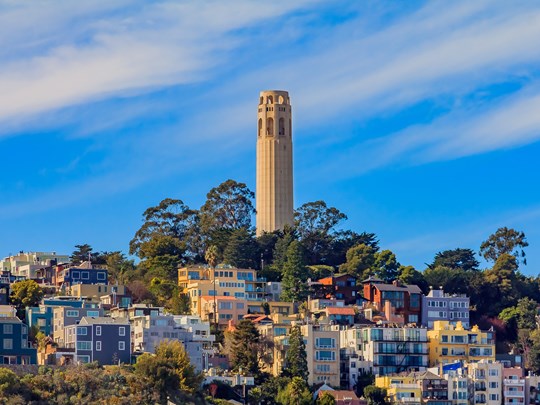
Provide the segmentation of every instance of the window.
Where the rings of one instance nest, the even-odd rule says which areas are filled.
[[[218,307],[219,309],[223,309],[230,310],[232,309],[232,303],[230,302],[219,302]]]
[[[489,382],[489,388],[498,388],[498,382]]]
[[[97,275],[97,280],[105,280],[106,278],[106,273],[104,272],[98,272]]]
[[[490,394],[489,396],[491,401],[498,401],[499,399],[499,395],[497,394]]]
[[[88,311],[87,314],[87,316],[92,317],[99,317],[99,311]]]
[[[118,349],[123,351],[124,349],[125,351],[125,342],[121,341],[119,341],[118,344]]]
[[[13,325],[9,324],[4,324],[3,327],[3,333],[6,334],[12,334],[13,332]]]
[[[448,341],[448,336],[446,335],[442,335],[441,340],[442,342],[447,343]]]
[[[96,335],[99,336],[101,335],[102,331],[102,327],[100,326],[96,326]]]
[[[321,361],[331,361],[335,360],[335,352],[333,351],[316,351],[316,360]]]
[[[79,279],[80,277],[80,272],[78,271],[73,271],[72,274],[72,278],[75,279]]]
[[[331,338],[316,338],[316,347],[325,348],[334,348],[335,346],[335,339]]]
[[[244,303],[237,303],[236,308],[239,309],[244,309]]]
[[[498,370],[496,369],[489,369],[489,376],[498,376]]]
[[[13,340],[11,339],[3,339],[3,349],[13,349]]]
[[[66,316],[69,317],[78,317],[79,315],[79,311],[77,310],[67,310],[66,312]]]
[[[77,327],[77,335],[82,336],[86,336],[87,334],[87,328],[85,327]]]
[[[89,363],[90,361],[90,356],[84,355],[86,356],[77,356],[78,361],[81,363]]]
[[[125,327],[119,327],[119,336],[125,336]]]
[[[85,272],[81,272],[81,278],[85,280],[88,280],[89,278],[89,274],[86,270]]]
[[[96,341],[96,351],[101,351],[101,341]]]
[[[409,322],[412,323],[418,323],[419,321],[418,315],[414,315],[410,314],[408,318],[409,318]]]
[[[90,341],[78,341],[77,344],[77,350],[91,351],[92,349],[92,342]]]

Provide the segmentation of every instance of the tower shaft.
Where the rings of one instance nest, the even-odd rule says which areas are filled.
[[[285,225],[292,225],[294,221],[293,194],[292,130],[291,107],[288,92],[284,91],[262,91],[260,94],[258,110],[257,161],[256,186],[256,217],[257,235],[279,229],[283,229]]]

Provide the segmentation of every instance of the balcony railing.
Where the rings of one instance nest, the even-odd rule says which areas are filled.
[[[525,379],[504,379],[504,384],[507,385],[525,385]]]
[[[523,391],[504,391],[504,395],[505,397],[520,398],[524,398],[525,396],[525,392]]]

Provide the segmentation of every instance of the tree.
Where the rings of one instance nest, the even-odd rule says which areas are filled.
[[[279,392],[283,390],[290,381],[290,379],[283,377],[276,377],[270,376],[269,378],[257,386],[253,388],[249,391],[249,403],[252,403],[260,405],[275,405],[277,396]]]
[[[319,397],[316,402],[316,405],[334,405],[336,404],[336,400],[335,399],[331,394],[327,392],[323,392],[321,396],[320,394]]]
[[[487,260],[495,262],[501,255],[506,254],[511,255],[517,258],[520,258],[524,265],[526,262],[524,248],[528,246],[525,234],[521,231],[517,231],[511,228],[501,227],[485,241],[480,245],[480,254]]]
[[[296,377],[300,377],[307,383],[309,374],[308,369],[307,357],[305,345],[301,331],[299,326],[293,326],[290,331],[289,336],[289,345],[286,353],[284,366],[282,373],[284,376],[292,378]]]
[[[183,255],[187,253],[188,257],[196,254],[195,249],[189,242],[197,232],[193,232],[198,223],[198,212],[191,209],[180,200],[167,198],[163,200],[156,206],[146,209],[143,214],[143,224],[130,242],[130,254],[137,254],[140,258],[156,256],[158,252],[153,244],[147,245],[154,239],[160,237],[167,237],[156,244],[163,245],[166,240],[170,250],[174,247],[174,254],[168,250],[167,254]],[[145,251],[140,252],[142,246],[146,244]]]
[[[536,329],[536,319],[538,304],[537,302],[526,297],[518,300],[517,305],[512,307],[505,308],[500,313],[498,317],[513,329]]]
[[[427,268],[424,272],[425,279],[429,286],[436,289],[442,287],[445,292],[450,293],[466,293],[468,290],[468,279],[469,281],[468,273],[460,268],[455,269],[447,267],[438,266],[434,268]]]
[[[346,254],[349,249],[355,246],[362,244],[372,247],[377,252],[379,249],[378,241],[375,234],[364,232],[359,234],[350,230],[343,230],[335,232],[330,248],[330,251],[326,257],[325,264],[337,267],[345,262],[346,262]]]
[[[369,405],[386,405],[387,403],[386,399],[387,393],[385,389],[378,387],[374,385],[369,385],[364,390],[364,395]]]
[[[476,259],[474,251],[470,249],[457,248],[452,250],[447,250],[437,253],[432,264],[428,265],[429,268],[434,268],[439,266],[454,269],[461,269],[465,271],[473,271],[478,270],[479,263]]]
[[[255,240],[252,232],[245,228],[240,228],[233,231],[229,239],[227,246],[224,251],[223,257],[224,263],[228,264],[237,268],[258,268],[258,246]]]
[[[336,226],[348,217],[344,214],[334,207],[328,207],[324,201],[316,201],[304,204],[295,211],[295,225],[299,235],[302,244],[307,254],[308,264],[325,264],[323,259],[327,256],[330,250]]]
[[[516,258],[510,254],[503,253],[497,259],[492,269],[488,270],[483,273],[484,279],[483,293],[479,298],[484,302],[483,309],[487,315],[496,315],[501,312],[504,308],[514,306],[519,298],[519,292],[516,287],[516,273],[518,266]]]
[[[78,265],[85,261],[91,260],[93,249],[89,244],[83,244],[79,245],[75,245],[76,250],[74,251],[70,257],[72,264],[77,265]]]
[[[277,402],[281,405],[310,405],[312,402],[312,397],[306,382],[302,378],[298,377],[293,377],[289,384],[283,389],[279,392],[277,398]]]
[[[111,278],[119,284],[125,284],[133,274],[135,267],[133,260],[128,260],[124,254],[119,251],[107,253],[106,260],[106,264],[110,279]]]
[[[241,320],[236,327],[236,329],[228,334],[226,338],[228,341],[231,367],[235,372],[241,370],[248,375],[259,376],[260,372],[259,365],[259,355],[258,350],[261,339],[258,330],[250,320]]]
[[[145,353],[139,357],[135,366],[136,373],[149,379],[151,383],[161,394],[162,401],[170,394],[175,395],[178,390],[186,391],[191,393],[198,390],[201,382],[201,375],[195,372],[194,366],[190,363],[190,359],[181,342],[172,340],[174,341],[164,341],[157,346],[155,354]]]
[[[302,249],[298,241],[293,241],[290,245],[287,251],[287,259],[283,267],[282,290],[282,299],[291,302],[302,302],[308,297],[308,290],[307,281],[309,274],[304,262]]]
[[[14,305],[20,309],[23,309],[27,307],[33,307],[37,306],[43,297],[43,291],[40,287],[35,281],[31,280],[24,280],[12,284],[11,289],[11,301]]]
[[[375,262],[375,254],[376,252],[374,248],[368,245],[362,244],[350,248],[347,252],[346,257],[347,261],[340,266],[340,271],[353,275],[362,280],[370,276],[371,274],[371,270]]]
[[[398,272],[400,265],[397,261],[395,254],[389,250],[383,250],[383,251],[375,253],[374,258],[374,263],[373,268],[375,276],[386,282],[392,282],[397,278],[399,274]]]
[[[201,227],[204,234],[209,235],[212,230],[223,228],[233,230],[241,228],[251,229],[251,218],[255,211],[253,204],[255,195],[244,183],[240,183],[230,179],[211,189],[207,195],[207,200],[200,210],[201,220]]]
[[[412,266],[400,266],[398,273],[399,273],[398,278],[399,281],[404,284],[416,285],[420,287],[422,291],[426,293],[428,289],[428,284],[426,281],[423,273],[418,271]]]

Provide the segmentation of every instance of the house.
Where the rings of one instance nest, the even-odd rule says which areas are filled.
[[[201,312],[200,316],[203,321],[214,322],[216,319],[219,329],[225,329],[228,325],[230,320],[236,323],[244,317],[247,313],[247,301],[244,299],[240,299],[230,296],[208,296],[200,296],[201,308]]]
[[[155,316],[164,314],[164,307],[155,307],[145,304],[135,304],[126,308],[124,307],[114,307],[110,309],[110,316],[114,318],[123,318],[130,319],[136,316],[143,316],[150,315]]]
[[[350,305],[361,304],[363,300],[360,294],[359,295],[360,288],[357,284],[357,280],[354,276],[343,273],[320,279],[317,283],[330,292],[331,297],[326,297],[329,298],[333,297],[338,300],[343,300],[346,305]]]
[[[344,308],[336,307],[327,307],[325,310],[326,319],[332,324],[347,325],[353,325],[354,323],[355,311],[353,307],[342,307]]]
[[[418,286],[414,285],[403,285],[396,280],[391,284],[387,284],[376,278],[371,277],[363,281],[364,298],[372,304],[379,311],[384,311],[387,303],[395,310],[395,314],[402,318],[404,324],[420,324],[422,309],[421,305],[422,299],[422,292]]]
[[[26,322],[30,328],[37,326],[41,332],[48,336],[52,335],[53,331],[53,314],[54,308],[59,307],[86,308],[98,308],[98,305],[76,297],[64,296],[57,296],[49,298],[44,298],[39,306],[40,307],[26,307]]]
[[[61,265],[57,266],[55,278],[55,282],[58,287],[70,287],[76,284],[100,284],[104,285],[108,283],[108,271],[104,268],[98,265],[93,264],[89,262],[84,262],[78,266]]]
[[[103,308],[87,308],[63,307],[59,307],[53,308],[53,323],[52,332],[53,342],[59,347],[65,347],[65,327],[72,325],[78,324],[83,317],[93,317],[95,318],[104,316],[104,312]]]
[[[520,404],[524,404],[526,399],[525,394],[525,383],[524,370],[520,367],[510,367],[502,369],[503,381],[503,390],[502,388],[504,402],[502,403],[505,405]]]
[[[470,298],[463,294],[447,294],[441,289],[431,289],[427,296],[422,296],[422,325],[433,328],[434,322],[440,320],[446,320],[451,324],[455,326],[460,321],[464,328],[469,328],[469,316]]]
[[[0,317],[0,364],[37,364],[37,350],[30,345],[28,339],[28,327],[24,324],[16,317]]]
[[[79,323],[65,327],[65,340],[67,348],[74,349],[73,358],[73,362],[78,363],[82,363],[97,362],[101,365],[110,365],[122,363],[130,364],[131,356],[131,329],[128,320],[123,318],[93,317],[83,317]]]
[[[318,398],[320,398],[326,393],[333,397],[336,405],[367,405],[367,401],[363,399],[358,398],[355,392],[347,390],[341,390],[328,389],[324,390],[318,390]]]

